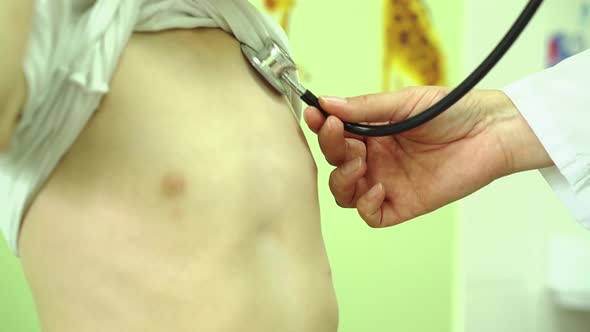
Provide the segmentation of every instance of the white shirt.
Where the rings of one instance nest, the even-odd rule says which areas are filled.
[[[541,173],[566,206],[581,224],[590,230],[590,49],[562,62],[554,67],[535,74],[510,85],[503,90],[512,100],[535,133],[554,162],[555,167],[543,169]]]

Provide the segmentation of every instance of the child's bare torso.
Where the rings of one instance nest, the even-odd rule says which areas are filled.
[[[20,241],[21,258],[36,301],[44,332],[139,331],[143,332],[226,331],[336,332],[337,328],[337,307],[320,227],[315,165],[298,124],[285,98],[277,95],[254,72],[240,53],[238,42],[220,30],[194,30],[134,35],[121,59],[109,93],[88,126],[36,198],[24,221]]]

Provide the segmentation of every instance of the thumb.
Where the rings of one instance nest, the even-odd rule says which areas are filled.
[[[330,114],[335,116],[346,122],[352,122],[356,123],[367,122],[380,122],[399,121],[405,119],[411,110],[406,110],[408,96],[401,92],[395,93],[385,93],[365,95],[343,99],[336,97],[320,97],[320,104],[324,110]]]

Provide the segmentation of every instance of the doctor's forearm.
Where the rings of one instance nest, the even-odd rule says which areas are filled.
[[[505,156],[498,156],[506,159],[506,174],[510,174],[524,171],[549,167],[554,165],[549,155],[525,119],[507,95],[501,91],[498,90],[494,100],[481,101],[490,107],[488,107],[493,119],[493,132],[497,137],[504,149]]]
[[[4,149],[9,142],[15,126],[15,122],[25,98],[25,85],[22,63],[29,35],[32,13],[32,0],[2,0],[0,3],[0,150]]]

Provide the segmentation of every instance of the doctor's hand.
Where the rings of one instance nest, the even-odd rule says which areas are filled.
[[[518,171],[551,166],[552,162],[531,129],[507,96],[499,90],[474,90],[452,107],[434,120],[422,126],[398,135],[374,138],[364,138],[344,132],[342,121],[375,124],[398,122],[423,111],[446,95],[450,90],[440,87],[415,87],[392,93],[377,94],[345,99],[326,97],[320,99],[321,106],[332,115],[327,119],[315,108],[311,107],[305,110],[305,119],[311,130],[318,134],[319,144],[328,162],[337,167],[330,175],[329,186],[339,206],[357,209],[361,217],[372,227],[385,227],[397,224],[432,211],[472,193],[498,178]]]

